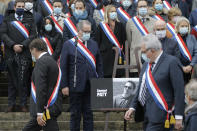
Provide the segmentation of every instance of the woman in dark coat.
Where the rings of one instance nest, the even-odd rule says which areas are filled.
[[[45,17],[47,18],[44,18],[41,31],[40,33],[40,37],[43,38],[43,37],[47,38],[50,43],[52,47],[53,51],[52,57],[57,61],[60,55],[63,43],[63,39],[61,34],[56,30],[55,25],[53,21],[50,17]]]
[[[190,32],[191,31],[190,26],[189,20],[184,17],[181,17],[177,20],[176,25],[176,30],[177,32],[182,38],[189,51],[190,55],[191,54],[192,59],[190,62],[189,60],[185,58],[183,54],[180,56],[182,56],[180,60],[181,60],[181,62],[184,74],[184,79],[186,84],[188,83],[191,77],[191,73],[193,68],[196,63],[197,65],[197,41],[195,37],[196,36],[191,35]]]
[[[98,25],[98,29],[96,33],[96,40],[97,42],[102,56],[103,62],[104,73],[104,77],[108,78],[112,77],[113,68],[114,66],[115,52],[112,48],[116,46],[109,40],[109,39],[104,32],[100,25],[99,27]],[[120,23],[117,17],[117,15],[116,8],[112,5],[108,5],[105,9],[104,19],[104,23],[107,23],[111,30],[114,34],[119,42],[121,47],[124,47],[126,39],[126,31],[123,25],[123,24]],[[121,76],[122,73],[118,72],[117,71],[117,75],[120,76]]]

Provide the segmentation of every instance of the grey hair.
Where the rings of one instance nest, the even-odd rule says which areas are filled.
[[[186,85],[185,89],[185,93],[189,96],[191,100],[196,101],[197,101],[197,80],[195,79],[194,79],[190,80],[190,82]]]
[[[176,22],[175,28],[177,33],[179,32],[179,27],[182,21],[186,21],[188,24],[188,35],[191,31],[191,28],[190,23],[188,19],[182,16],[178,18]]]
[[[77,28],[78,32],[80,30],[82,30],[83,26],[86,25],[90,25],[91,27],[91,23],[87,20],[80,20],[77,24]]]
[[[146,48],[147,49],[151,49],[160,50],[162,48],[161,43],[157,37],[157,36],[153,34],[149,34],[143,37],[142,38],[142,42],[140,43],[145,44]]]

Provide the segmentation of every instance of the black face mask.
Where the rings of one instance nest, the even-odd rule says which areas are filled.
[[[16,8],[16,14],[20,16],[24,14],[24,9],[22,8]]]

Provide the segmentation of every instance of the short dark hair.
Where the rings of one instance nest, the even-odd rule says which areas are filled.
[[[84,0],[76,0],[74,4],[76,4],[78,2],[82,2],[85,8],[86,6]]]
[[[144,1],[148,4],[146,0],[138,0],[137,4],[137,8],[139,3],[139,2]]]
[[[54,5],[55,2],[59,2],[62,3],[62,1],[60,0],[54,0],[53,3]]]
[[[29,48],[31,50],[34,48],[38,50],[39,51],[48,52],[48,50],[46,44],[42,39],[38,38],[36,39],[35,39],[30,43]]]
[[[25,2],[25,0],[15,0],[14,6],[18,5],[16,4],[20,2],[26,3]]]

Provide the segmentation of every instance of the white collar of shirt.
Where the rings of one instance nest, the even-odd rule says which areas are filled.
[[[159,55],[157,57],[154,63],[155,63],[155,66],[157,64],[160,58],[163,53],[163,51],[161,51]]]
[[[15,17],[18,21],[18,16],[15,12]],[[21,15],[21,19],[23,19],[23,15]]]
[[[39,59],[48,52],[43,52],[43,54],[42,52],[38,58]]]

